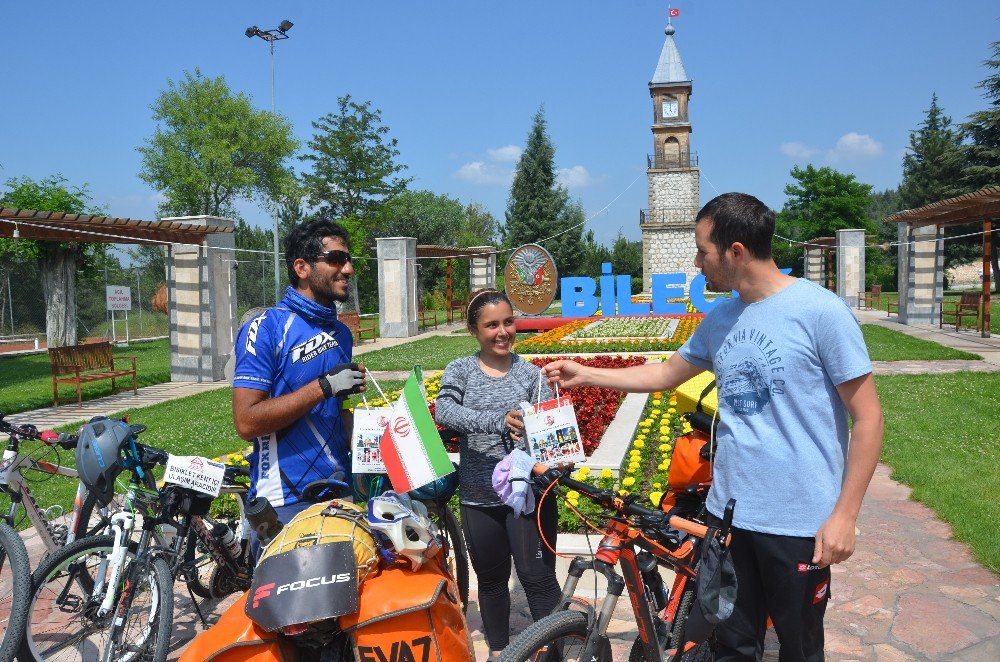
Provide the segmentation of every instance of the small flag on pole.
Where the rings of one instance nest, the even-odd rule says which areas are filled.
[[[426,399],[415,369],[408,379],[399,398],[395,404],[387,427],[380,441],[380,451],[393,488],[400,493],[419,488],[453,472],[454,466],[448,456],[427,405]]]
[[[679,9],[675,8],[669,8],[669,16],[672,17],[679,17]]]

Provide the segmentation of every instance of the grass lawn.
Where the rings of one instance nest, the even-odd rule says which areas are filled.
[[[391,347],[371,351],[357,357],[369,370],[409,370],[419,363],[425,370],[442,369],[451,361],[460,357],[470,355],[479,349],[478,341],[467,335],[458,337],[444,336],[435,336]]]
[[[51,369],[48,354],[44,353],[0,358],[0,412],[10,414],[53,405]],[[114,356],[137,356],[138,382],[140,387],[170,381],[169,358],[169,340],[164,339],[150,342],[134,343],[127,347],[113,348]],[[110,379],[84,384],[82,390],[83,398],[87,400],[111,394],[111,384]],[[75,402],[75,385],[60,385],[60,402]],[[131,380],[121,378],[116,381],[119,388],[123,388],[127,384],[131,389]],[[126,363],[116,361],[116,365]]]
[[[1000,458],[1000,418],[997,414],[996,396],[1000,391],[1000,373],[962,373],[936,375],[876,376],[876,382],[886,415],[886,432],[882,458],[893,469],[892,478],[913,488],[912,498],[931,507],[939,516],[953,527],[955,538],[967,543],[979,561],[995,572],[1000,573]]]
[[[990,308],[991,320],[990,328],[992,334],[1000,334],[1000,295],[991,291],[991,304]],[[947,290],[944,294],[944,300],[958,302],[963,291],[958,290]],[[896,292],[883,293],[881,304],[877,308],[886,311],[887,302],[888,298],[894,301],[899,297]],[[945,320],[946,327],[949,319],[953,319],[946,315]],[[954,320],[951,324],[954,325]]]
[[[980,356],[953,349],[940,344],[913,337],[901,332],[872,324],[866,324],[861,326],[865,342],[872,360],[881,361],[961,359],[982,360]]]

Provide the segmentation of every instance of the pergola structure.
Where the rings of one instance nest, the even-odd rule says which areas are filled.
[[[416,245],[416,258],[437,258],[446,260],[446,288],[447,312],[448,322],[452,321],[453,292],[452,283],[452,259],[460,259],[487,258],[491,255],[496,254],[496,249],[492,247],[486,247],[460,248],[436,245]]]
[[[167,218],[158,221],[0,207],[0,237],[47,241],[160,245],[165,246],[171,357],[171,379],[177,381],[216,381],[224,378],[224,366],[231,352],[235,327],[235,298],[232,293],[230,268],[226,259],[235,247],[234,220],[207,216]]]
[[[13,238],[16,230],[18,238],[44,241],[136,244],[170,244],[174,243],[201,244],[207,235],[218,233],[234,233],[233,224],[204,224],[185,218],[154,221],[93,215],[11,208],[0,208],[0,237]]]
[[[982,337],[990,337],[990,311],[991,259],[994,248],[993,232],[996,219],[1000,219],[1000,186],[989,186],[974,192],[935,202],[916,209],[902,211],[886,218],[885,223],[898,223],[900,242],[906,242],[906,246],[901,245],[899,253],[900,316],[903,323],[910,323],[909,318],[916,317],[922,322],[921,309],[930,297],[932,312],[939,312],[943,291],[943,231],[947,227],[981,222],[982,232],[982,284],[981,299],[983,308],[979,329]],[[928,273],[933,273],[933,281],[927,278]],[[935,246],[921,248],[921,244]]]

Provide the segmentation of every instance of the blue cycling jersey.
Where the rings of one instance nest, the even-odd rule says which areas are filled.
[[[240,330],[235,343],[235,388],[250,388],[267,392],[273,398],[295,391],[341,364],[351,362],[353,339],[347,326],[336,320],[332,310],[324,308],[322,318],[308,314],[320,307],[290,288],[280,304],[245,324]],[[266,497],[274,507],[299,502],[302,489],[312,481],[334,477],[350,481],[349,441],[341,415],[343,399],[329,398],[322,401],[288,428],[255,438],[253,452],[250,458],[251,480],[250,496]]]

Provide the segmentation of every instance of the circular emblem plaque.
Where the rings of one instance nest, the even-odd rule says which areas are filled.
[[[557,286],[557,270],[554,260],[547,250],[537,244],[526,244],[516,249],[511,255],[507,263],[504,274],[505,292],[515,308],[525,314],[536,315],[547,309],[555,297]]]

